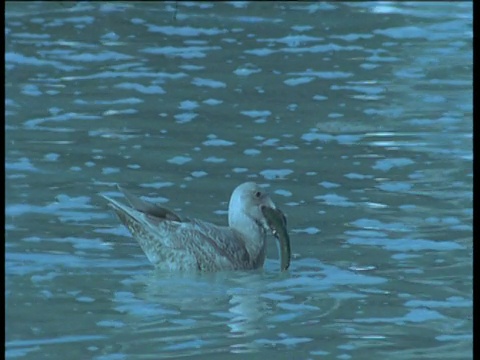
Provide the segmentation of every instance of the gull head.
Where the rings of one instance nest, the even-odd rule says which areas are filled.
[[[281,270],[285,270],[289,267],[291,254],[290,247],[290,242],[287,230],[286,218],[282,211],[273,202],[265,189],[253,182],[246,182],[236,187],[231,196],[229,204],[229,226],[240,228],[253,223],[267,231],[269,231],[275,236],[281,262]]]

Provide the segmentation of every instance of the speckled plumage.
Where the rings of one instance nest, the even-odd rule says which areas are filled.
[[[182,220],[180,216],[165,208],[144,201],[118,187],[132,206],[124,205],[111,198],[104,196],[121,221],[128,229],[138,242],[150,261],[157,267],[166,270],[195,271],[243,270],[261,268],[265,260],[266,240],[266,229],[272,229],[276,233],[286,233],[286,221],[273,221],[274,225],[265,217],[262,210],[266,207],[276,209],[275,205],[263,188],[252,182],[240,184],[233,192],[229,204],[229,227],[221,226],[195,219]],[[281,211],[276,210],[272,214],[284,215]],[[283,227],[275,230],[275,226]]]

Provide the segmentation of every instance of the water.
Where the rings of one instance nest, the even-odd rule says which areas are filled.
[[[6,3],[6,161],[6,264],[6,358],[11,359],[156,359],[192,356],[208,359],[275,357],[281,359],[472,358],[472,4],[467,2],[443,3],[211,3],[203,2],[153,3],[36,3]],[[294,257],[289,273],[280,274],[274,240],[270,242],[264,271],[212,274],[165,274],[154,270],[139,247],[97,194],[117,195],[115,183],[183,214],[225,225],[227,201],[234,186],[249,179],[266,185],[275,200],[287,214]]]

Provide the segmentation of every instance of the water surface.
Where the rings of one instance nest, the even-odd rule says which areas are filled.
[[[162,2],[102,3],[6,3],[5,27],[6,233],[5,251],[6,351],[7,359],[159,359],[191,356],[224,359],[243,353],[245,358],[264,359],[267,354],[279,359],[472,358],[472,6],[469,2],[367,3]],[[269,242],[268,259],[262,271],[212,274],[164,274],[153,269],[139,247],[97,194],[118,195],[115,184],[186,215],[225,225],[228,197],[235,186],[246,180],[264,184],[287,215],[294,256],[289,272],[280,274],[274,241]]]

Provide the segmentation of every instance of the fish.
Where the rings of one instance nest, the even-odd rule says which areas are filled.
[[[280,261],[280,270],[283,271],[287,270],[289,268],[291,259],[291,251],[290,240],[287,228],[287,220],[285,214],[281,210],[277,208],[273,208],[266,206],[261,207],[262,212],[266,218],[267,224],[273,234],[277,240],[277,245]]]

